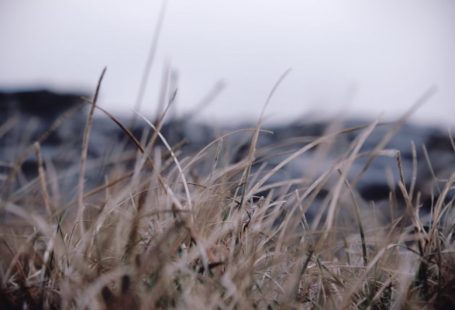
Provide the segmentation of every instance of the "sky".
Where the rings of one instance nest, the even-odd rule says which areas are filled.
[[[369,1],[353,0],[219,0],[119,1],[115,0],[77,1],[42,0],[18,1],[0,0],[0,89],[11,89],[44,87],[59,91],[84,91],[92,94],[103,67],[107,67],[99,104],[116,114],[130,113],[138,107],[143,113],[153,113],[157,109],[164,78],[168,81],[168,93],[178,92],[171,112],[181,116],[194,111],[197,119],[205,121],[222,122],[253,120],[258,118],[272,88],[285,70],[291,70],[279,86],[265,112],[266,121],[283,123],[310,117],[354,116],[393,119],[405,111],[430,87],[436,86],[439,91],[415,115],[413,120],[426,123],[455,125],[455,2],[448,0],[373,0]],[[165,3],[164,17],[143,100],[137,106],[139,90],[163,3]],[[200,104],[213,93],[217,93],[208,105]]]

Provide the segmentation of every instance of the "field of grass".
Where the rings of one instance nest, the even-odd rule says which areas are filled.
[[[250,148],[242,160],[233,162],[225,140],[236,131],[220,137],[192,156],[183,156],[159,134],[160,122],[149,123],[150,135],[139,140],[122,123],[118,124],[135,146],[128,150],[133,155],[106,170],[105,182],[94,188],[86,188],[84,177],[87,167],[88,142],[95,104],[93,104],[86,125],[80,159],[80,176],[75,200],[65,200],[66,194],[58,191],[58,173],[43,164],[39,142],[30,147],[38,159],[38,177],[22,188],[7,185],[13,181],[18,170],[14,168],[3,184],[1,200],[0,253],[0,309],[162,309],[173,308],[196,309],[446,309],[455,307],[455,261],[453,235],[452,202],[445,198],[453,187],[454,175],[442,183],[441,192],[431,206],[431,219],[424,220],[419,216],[420,197],[413,187],[398,179],[402,201],[397,201],[391,194],[388,207],[395,217],[385,221],[375,206],[360,199],[347,173],[358,156],[373,158],[383,152],[384,144],[368,154],[360,154],[360,148],[378,122],[360,129],[357,137],[327,170],[320,174],[276,183],[267,182],[275,172],[301,154],[332,145],[343,128],[312,140],[294,152],[270,171],[252,170],[258,152],[268,152],[255,148],[261,125],[251,129]],[[328,192],[315,217],[309,220],[305,214],[322,190]],[[399,154],[395,154],[398,169],[402,175]]]

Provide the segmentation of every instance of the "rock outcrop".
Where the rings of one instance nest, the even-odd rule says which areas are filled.
[[[67,188],[69,193],[73,192],[77,177],[80,150],[87,106],[82,99],[83,94],[58,94],[43,90],[36,91],[0,93],[0,182],[6,179],[15,163],[21,164],[22,183],[36,176],[37,170],[36,156],[29,146],[41,138],[42,152],[46,163],[51,163],[57,170],[65,172],[68,176],[61,179],[60,186]],[[415,192],[421,192],[421,203],[428,209],[440,193],[440,181],[448,178],[455,168],[455,154],[453,142],[448,132],[438,129],[405,124],[384,145],[384,151],[371,158],[371,153],[385,138],[393,125],[381,124],[371,134],[360,149],[360,156],[353,162],[347,178],[353,182],[359,196],[366,202],[372,201],[378,204],[388,200],[391,192],[398,201],[403,198],[397,182],[402,178],[408,188],[415,183]],[[264,173],[278,165],[290,155],[317,138],[342,128],[356,128],[337,135],[321,147],[312,149],[298,156],[283,167],[269,179],[269,183],[305,177],[312,181],[335,165],[339,159],[349,152],[353,141],[359,138],[363,126],[369,125],[366,121],[350,120],[336,126],[324,122],[314,123],[307,121],[279,126],[264,126],[269,131],[260,135],[256,162],[253,166],[253,172]],[[128,149],[128,140],[122,130],[108,118],[98,112],[93,127],[89,150],[89,161],[104,161],[103,165],[95,165],[89,170],[87,178],[94,183],[104,180],[102,167],[109,167],[109,158]],[[185,141],[185,145],[179,151],[181,157],[199,150],[220,135],[238,127],[216,129],[208,125],[180,120],[167,121],[161,130],[171,146]],[[248,151],[251,135],[251,131],[233,135],[224,140],[232,162],[243,160]],[[132,131],[138,138],[149,130],[145,124],[138,121]],[[319,195],[314,204],[324,200],[326,195]],[[455,193],[449,192],[447,199],[453,198]],[[326,188],[320,193],[328,193],[331,188]],[[127,125],[129,120],[123,119],[123,123]]]

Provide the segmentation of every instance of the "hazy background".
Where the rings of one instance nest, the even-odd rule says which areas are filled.
[[[384,112],[386,117],[394,117],[406,109],[431,85],[437,85],[439,90],[436,96],[416,113],[415,120],[435,124],[455,124],[455,1],[383,0],[374,1],[274,0],[169,0],[167,5],[162,31],[142,110],[148,112],[155,111],[163,71],[166,66],[171,68],[178,87],[176,112],[181,114],[195,107],[219,81],[226,86],[213,103],[198,114],[200,120],[224,121],[254,119],[259,115],[268,93],[279,76],[289,67],[293,70],[279,89],[267,110],[268,120],[273,122],[294,120],[313,111],[325,116],[342,113],[372,117]],[[99,104],[117,113],[133,110],[162,1],[115,1],[111,0],[83,1],[38,0],[30,1],[0,0],[0,88],[50,87],[55,90],[86,90],[92,93],[103,66],[108,68]]]

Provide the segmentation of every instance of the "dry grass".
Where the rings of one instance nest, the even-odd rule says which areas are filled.
[[[405,185],[403,179],[397,180],[404,198],[404,212],[397,207],[401,203],[391,198],[389,208],[396,208],[394,218],[384,221],[379,210],[361,199],[346,174],[359,156],[397,156],[397,169],[402,170],[400,156],[392,150],[385,150],[386,140],[369,154],[360,154],[361,147],[378,122],[364,128],[334,130],[303,145],[271,170],[251,169],[260,154],[274,154],[277,149],[256,149],[260,123],[252,132],[251,147],[243,160],[233,163],[226,139],[235,132],[220,137],[192,156],[184,156],[170,147],[160,133],[161,119],[155,125],[145,120],[154,131],[150,138],[140,141],[111,115],[134,143],[136,153],[106,170],[106,182],[88,190],[82,185],[93,109],[89,115],[82,155],[80,191],[74,201],[65,201],[54,185],[59,181],[58,173],[44,166],[39,143],[34,144],[38,165],[37,177],[25,188],[15,189],[10,185],[3,196],[0,235],[0,309],[71,309],[182,308],[199,309],[275,309],[279,308],[368,309],[404,308],[409,309],[455,307],[455,259],[451,216],[452,202],[446,199],[449,190],[453,188],[455,174],[445,182],[441,193],[433,204],[431,221],[424,221],[419,217],[420,194],[414,191],[414,184]],[[323,173],[310,173],[301,178],[269,184],[268,180],[281,168],[302,154],[316,151],[315,160],[342,134],[351,130],[359,131],[357,138]],[[328,192],[318,209],[318,215],[309,222],[304,215],[323,191]],[[155,147],[160,139],[166,150]]]

